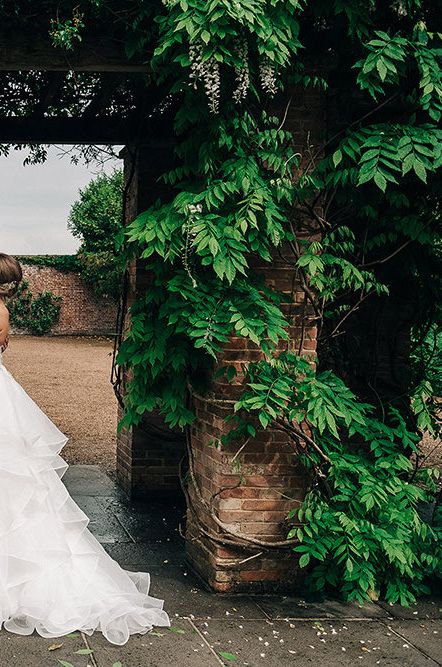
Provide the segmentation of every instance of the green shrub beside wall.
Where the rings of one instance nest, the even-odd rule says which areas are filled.
[[[16,295],[8,300],[8,306],[10,313],[10,319],[12,326],[28,331],[35,335],[43,335],[51,330],[52,326],[59,321],[60,315],[62,297],[56,296],[51,291],[43,291],[34,296],[29,287],[29,283],[25,280],[22,282]]]

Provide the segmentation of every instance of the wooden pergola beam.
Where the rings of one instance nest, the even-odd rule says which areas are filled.
[[[23,117],[2,117],[0,121],[0,143],[8,143],[74,144],[107,144],[119,145],[137,142],[141,139],[137,135],[138,123],[136,119],[122,119],[118,117],[79,118],[69,117],[43,117],[39,118]],[[146,136],[145,129],[143,140]]]
[[[114,38],[95,36],[91,38],[87,38],[71,51],[65,51],[52,45],[48,36],[34,35],[24,35],[8,32],[0,31],[0,71],[49,71],[130,72],[148,72],[148,66],[139,57],[130,59],[126,55],[123,43]]]

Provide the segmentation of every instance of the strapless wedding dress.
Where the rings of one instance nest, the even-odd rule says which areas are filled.
[[[148,632],[153,626],[170,626],[169,618],[163,609],[163,601],[149,596],[150,574],[126,572],[111,558],[87,528],[89,520],[70,496],[61,479],[68,466],[59,454],[67,439],[18,384],[3,364],[0,352],[0,622],[6,630],[23,635],[36,631],[44,637],[59,637],[79,630],[89,635],[98,629],[112,644],[125,644],[131,634]]]

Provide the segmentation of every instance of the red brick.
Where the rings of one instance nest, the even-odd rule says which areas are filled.
[[[240,487],[230,489],[222,492],[220,495],[221,498],[225,498],[229,497],[236,498],[260,498],[260,489],[251,488],[243,486],[238,486]]]
[[[274,538],[281,539],[285,538],[285,534],[283,535],[281,531],[281,522],[276,523],[264,522],[247,522],[240,525],[241,532],[250,535],[260,536],[263,539],[268,539],[272,542]]]
[[[272,581],[277,580],[280,576],[280,572],[276,570],[271,571],[255,570],[248,570],[240,572],[240,576],[243,581]]]
[[[254,512],[262,510],[270,511],[277,510],[284,510],[286,513],[289,509],[292,501],[284,500],[265,500],[257,499],[255,500],[245,500],[241,501],[241,510],[253,510]]]

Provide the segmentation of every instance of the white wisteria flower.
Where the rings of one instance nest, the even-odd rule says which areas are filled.
[[[274,65],[267,57],[262,57],[260,61],[259,70],[260,74],[261,86],[264,92],[268,93],[270,96],[274,96],[276,94],[277,90],[276,70]]]
[[[249,55],[248,48],[248,44],[245,38],[238,38],[236,45],[236,54],[241,65],[235,67],[236,83],[236,87],[233,93],[233,100],[238,104],[244,100],[247,96],[250,84]]]
[[[220,75],[219,64],[213,56],[207,60],[203,61],[202,57],[203,53],[203,43],[190,44],[189,50],[190,66],[190,78],[193,83],[193,87],[197,89],[197,83],[200,79],[203,83],[206,94],[209,100],[209,108],[212,113],[218,113],[219,109],[220,91]]]

